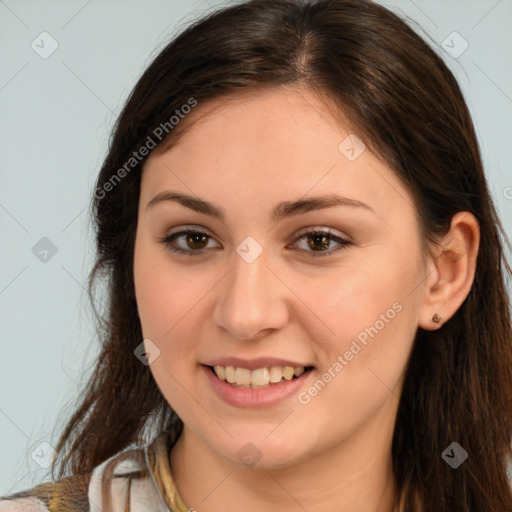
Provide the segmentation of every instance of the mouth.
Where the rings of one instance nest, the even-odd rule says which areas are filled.
[[[295,380],[313,370],[314,366],[300,366],[296,367],[288,366],[274,366],[251,369],[240,367],[216,365],[207,367],[218,379],[235,388],[256,389],[264,389],[274,387],[289,381]]]

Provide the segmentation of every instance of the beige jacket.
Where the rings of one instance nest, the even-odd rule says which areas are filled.
[[[0,500],[0,512],[184,512],[193,512],[194,508],[187,509],[177,491],[170,471],[169,458],[171,440],[168,431],[159,436],[150,445],[136,449],[127,449],[118,453],[95,468],[89,476],[77,475],[65,478],[55,482],[49,482],[10,496]]]

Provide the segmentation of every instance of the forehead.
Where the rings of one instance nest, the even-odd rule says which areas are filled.
[[[348,152],[357,140],[349,123],[334,116],[332,111],[312,90],[282,87],[235,94],[200,104],[182,121],[185,130],[174,145],[163,151],[153,151],[145,166],[143,178],[143,187],[147,194],[156,194],[167,187],[195,193],[219,202],[235,202],[238,193],[240,205],[251,201],[261,203],[262,197],[272,198],[272,202],[276,203],[284,199],[332,192],[354,197],[373,206],[383,215],[400,206],[412,211],[412,198],[394,172],[362,146],[357,146],[352,153]]]

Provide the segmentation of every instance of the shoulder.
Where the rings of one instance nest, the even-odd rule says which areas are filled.
[[[153,501],[152,505],[161,510],[166,510],[162,506],[161,497],[148,470],[146,452],[145,448],[134,448],[121,451],[99,465],[91,473],[84,475],[74,475],[60,479],[55,482],[48,482],[9,496],[0,497],[0,512],[99,512],[106,509],[110,509],[114,512],[125,512],[127,504],[131,505],[129,510],[145,512],[153,509],[147,507],[148,501]]]
[[[0,497],[0,512],[59,512],[62,510],[69,512],[88,512],[88,485],[90,478],[86,475],[73,475],[54,482],[47,482],[29,489],[7,496]]]
[[[49,500],[54,491],[55,484],[50,482],[49,482],[30,489],[7,496],[2,496],[0,499],[0,512],[45,512],[49,510],[48,506]]]
[[[33,497],[13,498],[8,497],[0,499],[0,512],[49,512],[48,507],[42,502],[38,499]]]

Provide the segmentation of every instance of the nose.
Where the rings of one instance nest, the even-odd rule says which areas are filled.
[[[221,283],[214,312],[214,321],[217,326],[228,332],[231,338],[239,340],[255,340],[268,335],[272,331],[282,328],[288,322],[288,313],[286,292],[290,292],[277,276],[277,272],[269,267],[264,251],[255,261],[249,263],[235,253],[233,260],[233,266]]]

